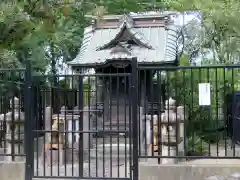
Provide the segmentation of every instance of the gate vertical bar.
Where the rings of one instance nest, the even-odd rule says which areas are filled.
[[[131,62],[132,68],[132,82],[131,87],[132,91],[132,126],[131,126],[133,134],[132,133],[133,147],[133,152],[129,152],[132,153],[133,153],[133,162],[132,166],[133,174],[133,180],[138,180],[138,152],[139,154],[138,149],[138,71],[137,58],[132,58],[132,64]]]
[[[78,81],[78,104],[79,120],[78,124],[79,126],[79,132],[80,130],[79,137],[79,144],[78,148],[79,154],[79,177],[83,177],[83,165],[84,161],[83,157],[84,153],[83,154],[84,149],[83,142],[83,115],[84,99],[84,95],[83,80],[83,76],[80,74],[78,78],[79,78]]]
[[[24,140],[25,146],[24,144],[26,157],[25,172],[25,180],[32,180],[33,174],[34,152],[33,141],[33,137],[32,128],[33,130],[32,123],[32,117],[31,119],[32,113],[32,107],[35,107],[31,105],[31,94],[32,89],[31,88],[32,84],[31,65],[29,61],[28,60],[26,64],[25,79],[24,99],[24,109],[25,113],[24,128]]]

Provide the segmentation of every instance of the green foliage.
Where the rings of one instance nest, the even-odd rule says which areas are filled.
[[[9,51],[14,51],[8,56],[12,59],[14,55],[21,64],[27,59],[32,61],[34,70],[45,73],[47,66],[51,64],[52,68],[51,73],[56,73],[57,65],[56,61],[62,58],[64,62],[71,60],[77,55],[80,46],[84,27],[88,26],[88,21],[85,17],[86,14],[96,15],[100,18],[105,14],[120,14],[132,12],[139,12],[151,10],[176,10],[180,12],[197,10],[204,14],[204,20],[203,25],[205,29],[204,34],[203,42],[193,45],[200,47],[208,48],[216,52],[217,59],[220,60],[227,56],[227,60],[234,58],[229,56],[238,53],[238,37],[239,32],[238,19],[239,13],[238,8],[240,4],[235,0],[214,2],[216,1],[210,1],[202,3],[202,1],[176,0],[166,0],[162,1],[156,0],[147,1],[143,0],[123,0],[113,1],[107,0],[95,1],[81,1],[83,2],[68,1],[60,3],[51,0],[43,1],[19,1],[14,3],[10,1],[2,1],[0,5],[1,14],[0,15],[0,31],[2,35],[0,39],[1,43],[0,50],[5,49]],[[227,38],[231,35],[231,41]],[[46,53],[47,46],[48,48],[49,53]],[[185,33],[192,33],[190,30]]]
[[[239,36],[240,28],[238,18],[240,14],[239,12],[240,2],[236,0],[225,1],[181,0],[152,0],[148,1],[142,0],[119,0],[115,1],[109,0],[77,1],[66,1],[66,4],[60,4],[56,1],[49,0],[41,1],[37,0],[29,1],[25,1],[21,0],[16,2],[10,0],[0,2],[0,68],[6,68],[25,67],[25,60],[30,60],[35,74],[45,74],[51,65],[50,74],[58,74],[57,69],[61,68],[62,64],[58,65],[59,59],[63,59],[63,63],[75,58],[81,45],[84,27],[88,26],[89,20],[85,17],[86,13],[100,17],[106,14],[119,14],[152,10],[171,10],[180,12],[199,11],[203,16],[202,27],[198,27],[201,31],[197,32],[191,28],[185,31],[186,34],[185,43],[191,45],[191,51],[201,51],[198,49],[203,48],[214,53],[214,57],[210,63],[213,64],[219,63],[232,64],[234,60],[239,58]],[[212,100],[213,106],[222,106],[223,94],[228,92],[235,88],[238,71],[226,71],[222,69],[201,70],[189,69],[175,72],[168,72],[168,77],[171,81],[169,88],[176,97],[180,103],[188,104],[188,110],[194,109],[192,116],[199,110],[197,103],[197,82],[211,81],[213,89],[213,95]],[[188,66],[190,55],[194,52],[185,51],[185,55],[180,62],[181,66]],[[180,89],[173,88],[175,80],[177,85],[182,85]],[[197,36],[191,36],[191,33],[200,33],[201,39]],[[189,97],[183,97],[183,93],[190,93]],[[216,108],[212,108],[211,113],[216,114]],[[199,13],[192,13],[192,15],[199,16]],[[192,37],[194,39],[186,43]],[[224,75],[226,80],[223,83]],[[201,79],[198,78],[201,73]],[[219,99],[217,103],[215,99]]]
[[[3,49],[12,50],[16,53],[18,60],[23,59],[29,59],[34,62],[34,68],[41,72],[46,70],[47,65],[52,64],[56,66],[56,63],[52,63],[60,58],[66,61],[72,60],[76,55],[81,44],[81,40],[83,33],[83,29],[87,26],[88,21],[85,17],[86,14],[93,14],[100,18],[105,14],[120,14],[132,12],[141,12],[151,10],[172,10],[181,12],[188,11],[200,11],[204,16],[203,26],[205,30],[203,39],[201,43],[194,46],[208,48],[216,52],[217,59],[221,61],[223,58],[228,60],[234,58],[227,55],[238,54],[239,30],[238,20],[240,3],[236,0],[226,1],[212,1],[205,2],[197,0],[192,1],[186,0],[153,0],[149,1],[141,0],[123,0],[113,1],[107,0],[95,1],[97,0],[80,2],[72,1],[64,1],[60,3],[51,0],[41,1],[36,0],[30,1],[23,1],[13,2],[9,0],[0,2],[0,32],[2,33],[0,50]],[[51,46],[50,53],[46,53],[46,47]],[[193,32],[186,31],[188,34]],[[196,17],[199,14],[195,13]],[[229,36],[232,39],[229,41]]]
[[[25,67],[26,60],[32,61],[31,62],[34,74],[40,75],[49,72],[49,66],[51,66],[50,73],[55,75],[58,73],[58,69],[63,67],[62,64],[72,59],[76,56],[81,43],[81,39],[84,27],[85,27],[87,22],[84,16],[90,7],[84,9],[80,3],[79,6],[63,4],[54,4],[51,0],[47,1],[39,1],[35,0],[33,1],[20,1],[16,2],[8,1],[4,1],[0,2],[0,68],[10,68],[12,69],[21,67]],[[35,83],[40,82],[39,79],[33,78]],[[58,64],[59,59],[63,59],[63,63]],[[56,82],[55,78],[52,82]],[[3,84],[7,83],[2,82]]]
[[[188,147],[188,153],[190,153],[195,152],[199,154],[197,155],[206,155],[207,153],[206,146],[207,148],[207,143],[204,142],[200,137],[195,134],[194,134],[189,137],[188,138],[188,143],[187,141]]]
[[[185,119],[186,129],[186,133],[188,137],[191,137],[193,134],[209,143],[213,143],[219,141],[223,134],[217,133],[217,129],[223,127],[224,123],[225,101],[226,95],[238,89],[237,85],[239,77],[239,70],[236,68],[231,68],[227,69],[223,68],[217,68],[209,66],[209,68],[204,67],[196,68],[189,66],[185,69],[183,65],[182,69],[180,66],[179,70],[170,71],[170,70],[166,72],[166,80],[168,97],[173,96],[177,100],[178,104],[183,105],[185,107],[188,119]],[[210,83],[211,87],[211,107],[199,107],[199,100],[198,83]],[[184,64],[185,59],[182,59]]]
[[[78,89],[76,88],[70,88],[70,83],[69,79],[63,79],[59,81],[59,85],[60,89],[62,89],[69,92],[73,92],[78,93]],[[88,105],[91,97],[91,88],[90,84],[87,83],[89,82],[84,82],[83,92],[84,94],[84,104],[85,106]],[[75,96],[72,99],[73,102],[74,98],[78,98]]]
[[[187,33],[195,34],[196,32],[200,35],[194,39],[199,39],[198,43],[194,45],[196,47],[194,49],[199,51],[209,51],[213,52],[213,56],[212,63],[219,63],[232,64],[239,55],[239,48],[240,38],[239,34],[240,30],[239,22],[238,18],[240,14],[239,10],[240,6],[240,2],[236,0],[222,1],[208,0],[210,1],[196,0],[169,0],[168,3],[170,9],[180,12],[195,12],[191,14],[202,19],[201,24],[198,25],[201,31],[197,31],[190,27],[189,31]],[[203,52],[198,53],[203,54]]]

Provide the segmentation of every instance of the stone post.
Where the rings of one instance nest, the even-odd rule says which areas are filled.
[[[52,122],[52,108],[49,106],[45,108],[45,119],[44,117],[45,123],[44,123],[45,125],[45,130],[49,131],[51,130]],[[45,133],[45,142],[43,143],[47,144],[45,143],[50,143],[51,137],[51,133]]]
[[[160,144],[158,140],[160,137],[159,137],[159,131],[158,131],[159,124],[158,124],[158,118],[160,118],[160,117],[158,117],[158,115],[146,115],[146,132],[147,134],[146,134],[146,138],[147,138],[146,143],[147,143],[147,154],[146,155],[148,155],[148,156],[154,156],[154,154],[152,154],[152,149],[154,152],[157,152],[159,150],[159,145],[161,146],[161,143]],[[147,161],[152,163],[157,163],[157,159],[148,159]],[[161,151],[161,148],[160,148],[160,151]],[[161,152],[160,152],[160,155],[161,155]]]
[[[178,106],[177,109],[177,113],[180,119],[179,120],[180,126],[179,128],[180,138],[184,140],[182,141],[178,144],[178,155],[181,156],[185,156],[185,143],[184,145],[185,131],[184,120],[186,116],[185,112],[184,111],[184,106]],[[184,161],[184,159],[179,159],[180,161]]]
[[[0,114],[0,139],[1,143],[0,144],[1,148],[0,149],[0,153],[3,154],[5,153],[5,147],[3,146],[5,146],[4,142],[6,137],[5,133],[6,134],[5,119],[5,114]],[[4,156],[0,156],[0,161],[4,161],[5,159],[5,157]]]
[[[145,124],[146,128],[146,140],[147,148],[146,152],[147,151],[146,155],[150,155],[147,153],[150,153],[150,149],[152,148],[152,143],[151,145],[152,141],[152,137],[151,124],[151,119],[152,118],[148,117],[148,115],[142,115],[146,117],[143,117],[143,119],[146,119],[146,126]]]
[[[139,135],[140,139],[140,143],[141,141],[140,148],[140,153],[145,155],[147,151],[145,148],[146,141],[145,137],[146,131],[145,124],[146,126],[145,117],[143,113],[144,109],[143,107],[139,107],[138,119],[140,124],[140,128],[139,132],[140,136]]]
[[[83,131],[89,131],[93,130],[92,127],[92,122],[93,120],[91,115],[92,113],[90,112],[89,114],[89,109],[88,107],[84,107],[83,112],[84,110],[83,115]],[[93,133],[83,133],[83,148],[84,152],[88,152],[92,147],[93,143],[92,141],[93,137]]]
[[[50,106],[46,106],[48,107],[45,107],[44,116],[43,121],[44,119],[44,130],[49,131],[51,131],[52,120],[51,116],[52,118],[52,108]],[[44,134],[43,143],[42,158],[42,162],[44,162],[44,160],[47,156],[48,150],[49,149],[48,144],[50,144],[51,140],[51,133],[49,132],[45,132]]]
[[[68,108],[66,106],[62,106],[60,110],[60,114],[58,116],[62,118],[63,120],[64,118],[64,126],[65,130],[70,131],[72,131],[73,124],[72,124],[74,121],[76,117],[75,115],[69,114],[68,113]],[[63,133],[64,137],[63,138],[67,140],[67,142],[63,142],[66,144],[64,144],[65,148],[68,148],[69,144],[71,148],[71,145],[73,141],[73,136],[75,136],[71,133]],[[66,138],[65,138],[65,134],[68,137]]]
[[[58,164],[63,164],[63,149],[65,142],[64,133],[63,133],[65,129],[65,118],[59,115],[53,115],[52,118],[52,124],[50,138],[50,143],[46,144],[45,147],[45,151],[48,153],[46,154],[48,158],[47,161],[49,165]]]
[[[78,129],[79,117],[78,106],[75,106],[73,112],[74,110],[74,114],[66,114],[66,116],[65,115],[65,112],[66,110],[62,110],[61,113],[62,116],[64,116],[66,117],[66,123],[67,123],[66,128],[67,126],[67,131],[71,132],[72,131],[76,131],[80,129]],[[77,146],[76,145],[76,141],[78,142],[78,133],[67,133],[67,142],[68,148],[73,148],[77,149],[79,147]],[[74,140],[74,137],[77,137],[75,142]],[[63,109],[63,107],[61,108]]]
[[[74,137],[78,136],[78,133],[74,132],[76,133],[62,133],[63,145],[61,146],[64,146],[64,151],[62,148],[60,151],[62,159],[64,159],[66,164],[67,163],[78,162],[78,150],[79,148],[76,141],[77,141],[77,137],[75,141],[75,139]],[[62,106],[59,115],[55,115],[64,120],[64,129],[69,132],[75,131],[77,130],[76,128],[79,121],[79,115],[77,115],[78,106],[73,109],[75,110],[74,114],[70,113],[71,114],[67,113],[69,109],[65,106]]]
[[[77,115],[78,117],[74,122],[70,121],[68,123],[68,130],[70,131],[74,130],[79,131],[79,115],[80,113],[78,109],[78,106],[75,106],[73,112],[74,110],[74,115]],[[72,136],[72,134],[67,135],[69,136],[68,139],[70,143],[75,143],[74,146],[74,148],[78,148],[79,139],[79,135],[78,133],[74,134],[74,136]],[[73,137],[77,138],[76,139],[76,142],[73,141]]]
[[[63,131],[68,130],[68,122],[69,120],[73,120],[73,122],[76,117],[71,115],[70,114],[70,118],[68,114],[67,115],[68,107],[64,106],[62,106],[60,110],[60,113],[59,118],[63,119],[63,124],[65,125],[63,125],[61,130],[59,131]],[[68,136],[67,135],[70,133],[62,133],[62,140],[64,144],[62,145],[66,148],[68,148],[69,142]],[[65,137],[66,135],[68,137]],[[72,135],[71,132],[70,134]],[[65,141],[66,139],[66,143]]]
[[[102,102],[103,98],[103,80],[98,77],[97,78],[97,84],[96,89],[97,93],[96,95],[97,97],[96,96],[97,102],[97,103]]]
[[[89,92],[90,100],[90,105],[92,105],[96,103],[97,102],[96,95],[96,77],[92,76],[88,77],[90,78],[89,82],[90,80],[90,94]]]
[[[11,100],[10,103],[12,110],[12,111],[7,113],[6,116],[6,142],[7,154],[15,154],[13,155],[20,154],[24,154],[24,114],[22,111],[21,113],[19,100],[17,97],[13,97],[15,98]],[[19,156],[15,156],[15,161],[19,161],[24,160],[24,157]],[[9,156],[7,157],[7,161],[11,161],[13,157]],[[12,102],[13,100],[14,102],[14,103]]]
[[[92,120],[93,122],[92,115],[91,117],[92,112],[88,112],[91,110],[87,107],[84,107],[83,112],[83,131],[89,131],[93,130],[92,127]],[[93,133],[83,133],[83,147],[82,147],[84,152],[89,152],[89,151],[92,147],[93,144],[92,143]],[[79,133],[76,133],[76,143],[77,149],[79,146]],[[76,132],[77,131],[79,131],[79,119],[75,121]],[[75,107],[75,114],[79,114],[78,109],[79,108]]]
[[[93,117],[93,119],[92,126],[98,129],[103,129],[103,119],[104,113],[103,115],[104,110],[103,112],[104,106],[104,97],[103,90],[104,92],[103,80],[98,77],[97,78],[96,93],[95,92],[96,98],[96,107],[92,107],[97,110],[99,111],[95,113],[94,113],[96,117]]]

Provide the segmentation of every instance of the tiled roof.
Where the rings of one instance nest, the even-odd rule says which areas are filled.
[[[120,25],[118,29],[118,31],[113,39],[110,39],[110,41],[102,46],[97,48],[96,50],[98,51],[100,50],[107,49],[107,47],[111,46],[111,44],[115,43],[118,39],[119,38],[120,38],[122,34],[125,30],[128,31],[134,41],[138,41],[136,43],[139,45],[149,49],[153,49],[153,48],[146,40],[143,35],[138,32],[134,30],[133,26],[134,26],[132,21],[128,20],[129,19],[128,16],[124,15],[123,20]]]
[[[79,53],[75,59],[68,64],[72,65],[93,64],[102,64],[106,62],[106,60],[113,59],[124,59],[128,58],[137,57],[139,63],[154,63],[163,62],[170,63],[176,61],[177,53],[177,48],[178,28],[172,24],[168,24],[165,26],[139,27],[135,27],[126,21],[121,24],[118,28],[109,28],[95,29],[91,27],[86,28],[83,41],[82,46]],[[123,30],[125,27],[128,31],[137,42],[131,45],[131,53],[120,52],[116,53],[112,53],[111,44],[112,43],[117,40]]]

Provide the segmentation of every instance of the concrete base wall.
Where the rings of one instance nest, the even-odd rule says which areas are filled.
[[[205,164],[207,165],[201,164],[194,164],[196,165],[189,164],[161,165],[152,164],[144,163],[144,162],[139,164],[139,180],[157,180],[161,179],[168,180],[203,180],[211,176],[221,176],[228,177],[232,175],[233,173],[240,172],[240,164]]]
[[[3,180],[24,180],[25,178],[25,164],[24,160],[23,162],[12,162],[0,161],[0,177],[1,175],[0,179]]]

